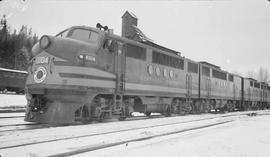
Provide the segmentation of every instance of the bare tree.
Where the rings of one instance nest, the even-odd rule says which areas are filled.
[[[236,75],[243,76],[242,73],[238,72],[240,71],[234,70],[231,72]]]
[[[264,67],[260,67],[258,73],[258,80],[262,82],[269,83],[269,74],[268,69]]]
[[[246,75],[248,78],[252,78],[255,79],[256,77],[256,72],[253,70],[249,70]]]

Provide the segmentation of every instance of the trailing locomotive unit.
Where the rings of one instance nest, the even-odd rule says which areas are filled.
[[[168,116],[172,113],[182,114],[207,112],[212,109],[219,110],[233,110],[241,104],[242,99],[241,77],[226,73],[218,67],[204,62],[198,63],[186,58],[182,57],[179,52],[163,47],[154,43],[149,39],[137,28],[137,17],[128,11],[123,15],[122,32],[122,37],[115,35],[105,26],[97,24],[97,28],[82,26],[72,27],[62,32],[55,36],[43,36],[38,44],[33,47],[32,52],[35,57],[32,60],[32,64],[29,68],[29,74],[26,85],[27,97],[28,102],[25,120],[34,122],[58,124],[69,124],[77,121],[86,122],[94,119],[99,120],[115,117],[122,119],[131,116],[132,112],[141,112],[149,115],[154,112],[163,114]]]

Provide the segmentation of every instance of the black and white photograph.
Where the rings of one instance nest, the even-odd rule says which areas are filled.
[[[56,157],[72,156],[79,157],[250,157],[270,157],[270,74],[270,0],[264,0],[0,0],[0,157],[41,157],[45,156]]]

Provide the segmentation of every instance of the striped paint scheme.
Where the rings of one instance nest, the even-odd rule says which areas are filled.
[[[102,77],[98,76],[88,75],[81,74],[67,73],[59,73],[60,77],[73,78],[87,79],[96,80],[100,80],[111,81],[115,81],[115,79],[113,78]]]
[[[115,74],[95,68],[88,67],[70,66],[66,66],[60,65],[58,66],[54,66],[52,70],[54,74],[54,72],[60,72],[58,73],[61,78],[61,83],[60,84],[69,86],[71,85],[80,86],[84,86],[88,87],[114,89],[116,85],[115,83],[116,79],[116,78]],[[54,75],[50,75],[53,76],[52,80],[58,80],[56,76]]]
[[[115,74],[95,68],[85,67],[81,67],[73,66],[75,67],[67,66],[55,66],[55,70],[58,71],[60,71],[62,73],[79,74],[95,76],[99,77],[115,79],[116,78]]]
[[[140,91],[138,90],[145,91],[162,92],[178,93],[180,94],[187,93],[186,89],[181,88],[177,88],[162,86],[149,85],[133,83],[126,83],[125,85],[125,89],[128,90],[135,90]],[[192,90],[192,94],[198,94],[198,90]]]
[[[59,66],[55,66],[56,70],[56,71],[60,71],[59,76],[63,78],[69,78],[71,79],[67,80],[67,86],[68,84],[77,85],[83,85],[81,84],[91,87],[96,87],[113,88],[114,90],[115,86],[116,77],[114,74],[94,68],[87,67],[71,66],[61,65],[57,65]],[[187,92],[185,88],[178,88],[162,86],[153,85],[149,85],[136,83],[132,83],[126,82],[125,84],[125,88],[126,90],[139,91],[147,91],[169,93],[182,94],[186,94]],[[198,90],[192,90],[192,94],[198,95]]]
[[[116,84],[115,86],[115,81],[107,81],[103,80],[91,79],[76,78],[72,78],[65,80],[65,84],[64,82],[64,80],[62,84],[64,85],[68,85],[83,86],[90,87],[107,88],[115,88]]]

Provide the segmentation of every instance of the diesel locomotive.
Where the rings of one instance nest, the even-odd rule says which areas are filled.
[[[213,111],[228,111],[241,110],[262,109],[269,107],[270,99],[270,87],[265,83],[259,82],[251,78],[245,78],[225,71],[215,65],[205,62],[197,62],[182,56],[180,52],[172,50],[154,43],[151,39],[147,38],[137,26],[137,19],[135,15],[127,11],[123,16],[122,32],[122,36],[115,35],[108,27],[97,24],[96,28],[85,26],[77,26],[71,27],[61,32],[55,36],[44,35],[36,45],[32,49],[33,58],[28,69],[28,74],[26,85],[27,108],[25,121],[54,124],[71,124],[79,122],[88,122],[93,120],[97,120],[101,121],[105,119],[116,118],[123,120],[128,117],[131,117],[133,112],[141,112],[148,116],[152,113],[159,113],[168,116],[175,114],[183,115],[193,113],[203,113]]]

